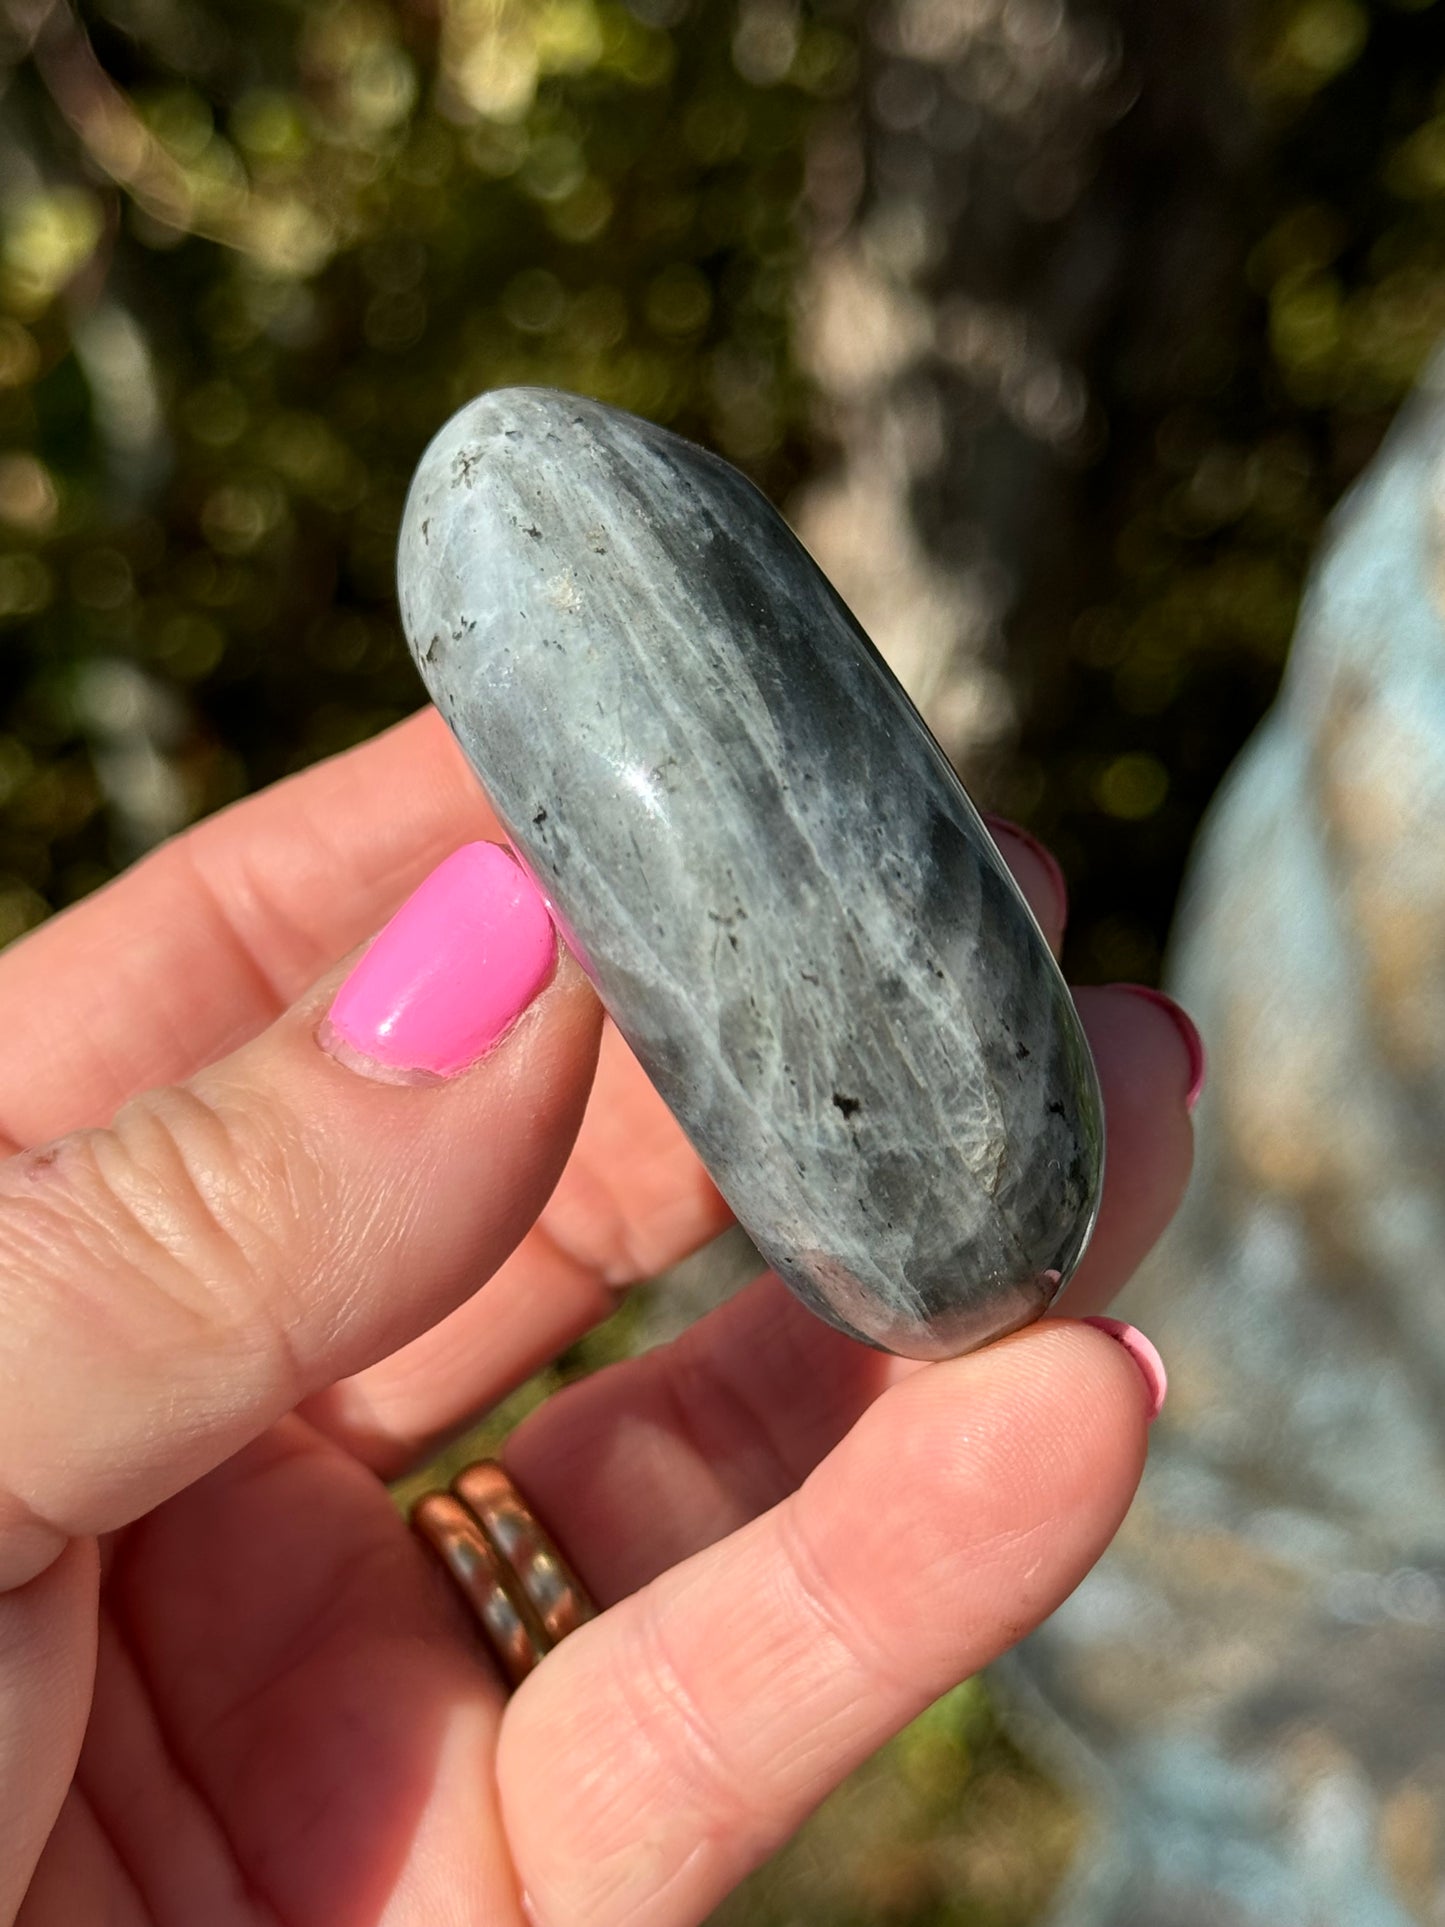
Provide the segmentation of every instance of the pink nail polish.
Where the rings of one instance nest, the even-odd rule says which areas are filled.
[[[986,814],[983,819],[991,835],[1012,837],[1027,847],[1047,872],[1056,898],[1060,923],[1067,920],[1069,905],[1067,882],[1061,866],[1051,850],[1034,835],[1009,819],[993,814]]]
[[[1150,1002],[1167,1014],[1175,1025],[1184,1043],[1189,1058],[1189,1083],[1184,1102],[1187,1110],[1192,1113],[1205,1086],[1207,1071],[1207,1056],[1205,1046],[1197,1027],[1186,1011],[1165,993],[1148,986],[1125,984],[1115,987]]]
[[[457,850],[428,877],[377,936],[343,984],[318,1035],[323,1048],[350,1067],[385,1082],[422,1083],[451,1078],[470,1066],[496,1045],[547,982],[555,963],[556,937],[545,903],[529,877],[503,847],[479,841]]]
[[[1147,1396],[1146,1421],[1152,1424],[1164,1406],[1168,1389],[1168,1374],[1158,1350],[1144,1334],[1130,1324],[1106,1316],[1096,1315],[1079,1320],[1084,1324],[1097,1328],[1115,1340],[1132,1358],[1145,1384]]]

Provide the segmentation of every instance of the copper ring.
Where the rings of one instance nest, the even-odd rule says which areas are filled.
[[[495,1549],[519,1579],[523,1593],[536,1614],[550,1648],[596,1614],[596,1608],[570,1564],[498,1461],[484,1459],[468,1466],[453,1480],[452,1491],[472,1512]]]
[[[559,1641],[596,1614],[597,1609],[575,1571],[501,1465],[490,1459],[469,1464],[453,1481],[450,1492],[427,1493],[412,1509],[411,1525],[439,1557],[469,1603],[509,1683],[515,1687]]]

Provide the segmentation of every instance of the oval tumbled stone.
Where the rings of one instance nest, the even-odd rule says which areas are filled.
[[[777,513],[734,468],[676,436],[610,408],[546,389],[488,393],[457,414],[425,451],[406,505],[399,566],[402,619],[423,678],[608,1009],[758,1248],[806,1303],[841,1329],[908,1356],[949,1356],[1030,1320],[1046,1307],[1077,1262],[1092,1226],[1101,1182],[1103,1135],[1097,1080],[1070,996],[1037,927],[956,776],[874,647]]]

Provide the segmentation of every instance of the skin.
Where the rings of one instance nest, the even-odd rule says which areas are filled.
[[[431,713],[200,826],[0,958],[0,1132],[0,1890],[0,1919],[38,1927],[540,1923],[676,1927],[699,1920],[856,1765],[943,1690],[1011,1645],[1076,1585],[1123,1518],[1145,1457],[1145,1389],[1129,1356],[1100,1331],[1058,1318],[967,1358],[923,1367],[868,1352],[818,1323],[766,1277],[665,1349],[608,1370],[550,1401],[512,1436],[507,1462],[606,1608],[507,1699],[457,1595],[401,1524],[382,1484],[608,1312],[621,1290],[695,1249],[726,1222],[721,1202],[569,960],[491,1057],[442,1088],[397,1088],[361,1078],[319,1050],[314,1034],[353,952],[451,849],[498,831],[438,719]],[[1163,1229],[1189,1173],[1188,1056],[1167,1014],[1123,990],[1079,993],[1108,1102],[1111,1171],[1099,1231],[1066,1309],[1099,1310]],[[1006,834],[999,841],[1055,944],[1064,915],[1045,864]]]

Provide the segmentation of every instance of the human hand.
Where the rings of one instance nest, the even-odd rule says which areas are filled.
[[[507,1698],[457,1594],[401,1522],[382,1484],[606,1314],[621,1288],[674,1262],[725,1224],[722,1203],[565,954],[518,1023],[466,1074],[422,1088],[379,1081],[319,1049],[316,1035],[356,947],[451,850],[500,834],[439,720],[432,713],[203,825],[1,958],[0,1165],[0,1917],[40,1927],[117,1923],[540,1923],[669,1927],[699,1920],[887,1735],[1046,1616],[1101,1552],[1126,1509],[1143,1462],[1148,1389],[1124,1350],[1095,1329],[1055,1319],[966,1358],[925,1366],[871,1352],[820,1323],[766,1277],[668,1346],[567,1389],[518,1428],[504,1456],[604,1608]],[[1106,1303],[1169,1218],[1190,1166],[1189,1053],[1159,1004],[1115,989],[1079,993],[1105,1092],[1111,1159],[1100,1226],[1067,1300],[1072,1316]],[[1047,866],[1020,837],[999,842],[1055,944],[1064,911]]]

